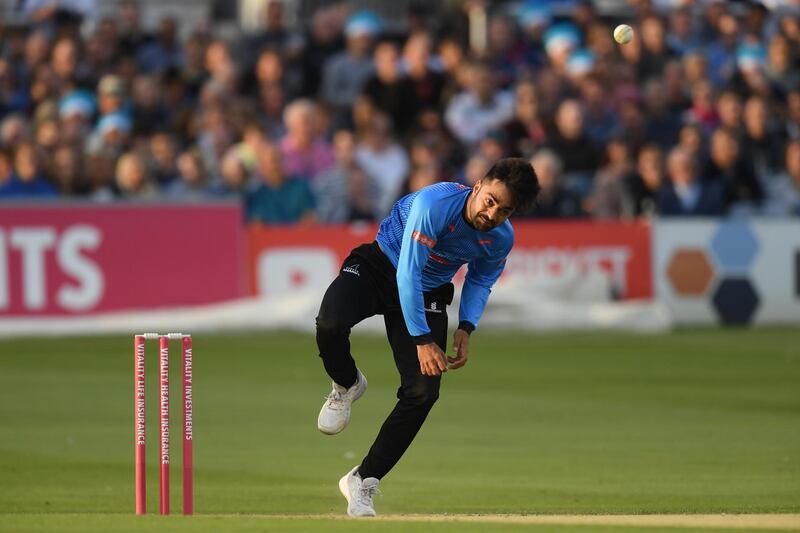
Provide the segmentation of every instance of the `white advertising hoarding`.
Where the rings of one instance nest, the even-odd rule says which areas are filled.
[[[695,220],[660,220],[653,225],[654,283],[656,295],[670,308],[678,324],[775,324],[800,323],[800,221],[759,219]]]

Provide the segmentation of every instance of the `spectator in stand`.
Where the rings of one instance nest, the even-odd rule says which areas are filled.
[[[302,37],[286,26],[285,21],[285,2],[281,0],[268,0],[263,11],[263,25],[261,31],[246,43],[247,50],[253,54],[247,61],[249,65],[253,64],[260,53],[266,49],[282,50],[292,61],[299,55],[302,49]]]
[[[768,104],[764,98],[759,96],[752,96],[746,100],[744,108],[744,134],[741,140],[741,148],[747,159],[751,161],[760,180],[764,181],[771,175],[777,174],[785,162],[784,153],[784,136],[770,128]]]
[[[508,145],[506,133],[501,129],[491,129],[480,142],[475,153],[481,154],[491,160],[495,161],[508,156]]]
[[[567,63],[572,52],[578,49],[580,45],[580,34],[577,28],[571,23],[560,23],[549,28],[543,37],[548,60],[551,68],[558,75],[563,77],[566,73],[566,69]]]
[[[175,18],[168,16],[161,19],[158,32],[153,40],[148,42],[138,49],[136,58],[139,69],[146,74],[160,74],[171,68],[180,68],[184,57],[181,45],[178,40],[178,27]]]
[[[739,24],[735,16],[726,11],[720,15],[716,26],[717,34],[715,41],[705,48],[708,60],[710,79],[715,86],[722,87],[733,78],[736,67],[736,52],[738,44],[739,30]]]
[[[654,142],[663,147],[670,147],[676,145],[681,125],[680,116],[669,110],[663,85],[656,79],[649,79],[644,88],[644,98],[646,129],[645,137],[648,142]]]
[[[778,90],[779,94],[784,96],[792,90],[800,87],[800,72],[797,67],[797,51],[793,52],[787,38],[780,34],[776,34],[769,43],[767,63],[765,67],[765,74],[770,84]]]
[[[706,56],[702,50],[693,50],[686,53],[682,58],[680,63],[683,69],[685,83],[690,87],[699,82],[708,80],[708,65]]]
[[[511,157],[529,157],[546,142],[546,133],[544,121],[540,114],[537,86],[531,79],[517,83],[515,93],[515,115],[503,125]]]
[[[213,197],[228,197],[237,198],[243,200],[248,190],[249,175],[248,170],[244,162],[240,151],[236,146],[227,151],[222,160],[220,168],[221,174],[220,178],[210,185],[208,189],[208,194]]]
[[[51,49],[51,40],[45,31],[33,31],[26,40],[24,54],[24,58],[20,65],[15,69],[20,89],[24,91],[32,83],[36,71],[40,68],[47,66],[48,57]]]
[[[398,198],[403,185],[410,169],[409,161],[406,151],[391,135],[392,129],[390,119],[382,113],[377,113],[372,119],[363,139],[358,142],[355,155],[356,162],[377,185],[376,218],[381,219],[388,214],[393,204]]]
[[[90,19],[95,17],[97,12],[96,0],[22,0],[17,3],[22,13],[38,26],[45,28],[49,31],[67,34],[76,34],[84,17]]]
[[[484,138],[489,131],[503,126],[513,116],[514,108],[514,100],[512,95],[505,91],[498,91],[495,86],[492,74],[487,63],[477,62],[470,66],[469,89],[452,99],[446,110],[446,123],[454,135],[461,143],[474,148],[480,140]]]
[[[336,162],[334,167],[320,175],[312,185],[317,201],[317,221],[325,223],[340,223],[359,220],[373,220],[376,210],[377,186],[374,179],[360,168],[355,158],[356,142],[353,133],[347,130],[339,130],[334,134],[333,145]]]
[[[287,176],[284,172],[282,165],[280,148],[272,143],[266,143],[257,151],[257,173],[258,183],[255,188],[247,193],[245,204],[246,219],[249,221],[276,224],[287,224],[300,222],[309,223],[315,219],[314,209],[315,201],[308,181]]]
[[[741,139],[744,134],[742,123],[742,103],[738,94],[731,90],[725,90],[718,96],[716,108],[721,127],[726,129],[735,135],[737,139]]]
[[[595,219],[609,219],[632,218],[634,209],[628,191],[627,185],[630,181],[634,171],[628,146],[620,134],[611,139],[606,148],[606,162],[597,173],[594,179],[594,188],[591,195],[587,200],[587,209]]]
[[[666,29],[661,18],[655,15],[646,16],[641,22],[642,46],[642,67],[641,71],[643,79],[658,78],[669,60],[677,56],[676,52],[671,49],[667,43]]]
[[[527,69],[526,60],[526,50],[524,44],[519,37],[515,21],[510,17],[504,14],[490,15],[487,31],[487,59],[496,78],[496,83],[498,87],[505,89],[511,88],[512,84],[521,76],[525,74]]]
[[[80,150],[74,147],[66,145],[62,145],[57,147],[53,153],[50,169],[48,173],[52,181],[63,196],[69,196],[84,195],[89,192],[89,185],[86,179],[83,167],[83,155]]]
[[[536,201],[536,205],[529,213],[520,213],[515,215],[528,218],[547,219],[575,218],[583,216],[580,198],[562,185],[561,178],[562,163],[557,154],[549,149],[541,149],[531,158],[531,163],[537,175],[541,189]]]
[[[800,216],[800,141],[794,140],[787,144],[785,156],[785,171],[771,177],[767,183],[765,204],[762,214],[770,216],[785,216],[789,215]]]
[[[202,127],[197,138],[197,147],[202,161],[202,165],[211,176],[215,178],[219,175],[219,164],[223,155],[233,143],[235,136],[235,131],[229,119],[229,114],[226,108],[220,105],[211,105],[201,112]]]
[[[619,127],[619,117],[614,113],[611,103],[599,77],[592,75],[585,78],[579,86],[582,102],[584,106],[584,131],[592,143],[601,144],[607,141],[610,137],[611,133]]]
[[[454,167],[458,167],[463,161],[464,154],[462,145],[458,143],[446,127],[441,115],[433,110],[425,110],[418,115],[417,120],[417,124],[411,136],[412,139],[423,138],[433,149],[436,155],[439,165],[442,169],[452,173]]]
[[[126,111],[123,107],[125,103],[125,92],[122,79],[117,76],[109,74],[102,77],[97,86],[97,103],[98,111],[101,116]]]
[[[58,113],[61,125],[61,136],[62,142],[75,145],[83,145],[89,137],[91,130],[91,121],[94,114],[94,103],[90,95],[83,91],[75,91],[62,98],[58,107]]]
[[[290,101],[298,97],[301,88],[299,84],[299,80],[292,80],[285,75],[285,70],[284,61],[279,51],[275,49],[267,49],[261,52],[255,65],[254,74],[254,85],[252,89],[255,96],[261,95],[270,88],[276,88],[280,89],[284,99]]]
[[[410,148],[409,152],[410,160],[410,164],[412,168],[431,165],[437,166],[441,166],[443,162],[437,150],[436,143],[436,139],[430,134],[421,134],[414,137],[410,142]]]
[[[463,175],[459,181],[465,185],[470,187],[474,186],[477,181],[485,177],[493,162],[481,154],[477,154],[470,157],[468,161],[466,162]]]
[[[97,25],[94,32],[85,39],[83,47],[84,61],[89,71],[96,77],[109,74],[117,68],[116,61],[119,54],[116,22],[113,18],[107,17],[103,17]]]
[[[730,86],[739,93],[745,95],[756,95],[771,99],[779,92],[777,87],[771,84],[766,74],[766,52],[763,46],[756,44],[744,43],[737,49],[735,74],[730,82]]]
[[[586,196],[592,189],[592,176],[598,164],[599,158],[598,152],[585,133],[583,127],[583,112],[578,100],[566,99],[558,108],[555,125],[556,129],[550,137],[547,146],[554,151],[560,162],[559,172],[564,171],[565,186],[582,197]]]
[[[651,218],[656,212],[656,202],[659,190],[665,182],[664,173],[663,152],[661,147],[655,144],[649,144],[642,147],[637,158],[636,174],[629,175],[626,185],[627,193],[630,203],[633,217]]]
[[[671,150],[667,159],[667,172],[669,179],[659,190],[657,198],[657,207],[659,215],[668,216],[719,216],[725,214],[725,192],[720,182],[701,180],[698,175],[696,162],[691,153],[679,146]]]
[[[391,118],[396,134],[403,136],[412,124],[416,111],[414,88],[409,78],[401,73],[399,62],[399,51],[397,45],[391,41],[382,41],[376,47],[374,53],[375,74],[368,79],[364,87],[363,92],[372,102],[377,109],[385,113]]]
[[[519,27],[522,33],[521,38],[525,55],[525,65],[527,69],[539,69],[546,63],[543,38],[546,30],[552,22],[552,12],[550,6],[534,0],[527,0],[521,5],[517,14]]]
[[[176,164],[177,150],[175,139],[168,132],[160,132],[153,135],[149,140],[149,160],[148,165],[155,182],[158,186],[163,187],[174,181],[178,176],[178,169]]]
[[[187,199],[200,200],[207,194],[207,181],[201,159],[197,153],[193,150],[184,152],[177,158],[176,166],[178,171],[176,179],[169,182],[164,185],[163,190],[166,196],[175,199]]]
[[[790,139],[800,139],[800,87],[788,93],[786,101],[786,115],[782,125]]]
[[[679,55],[683,56],[689,51],[697,49],[701,44],[699,36],[692,19],[692,14],[690,8],[686,7],[680,7],[671,10],[669,18],[669,30],[667,36],[667,41],[669,48],[675,51]]]
[[[670,61],[665,68],[663,75],[663,80],[665,88],[665,92],[669,110],[674,113],[682,114],[691,107],[691,102],[687,95],[687,88],[686,78],[682,64],[678,61]]]
[[[329,58],[344,48],[344,42],[341,35],[342,27],[342,22],[339,14],[341,10],[334,6],[322,6],[313,13],[309,32],[305,39],[305,46],[300,59],[301,76],[302,82],[301,95],[308,98],[315,98],[319,92],[323,68]]]
[[[118,29],[119,47],[123,50],[137,50],[152,39],[141,27],[141,20],[138,1],[134,0],[124,0],[119,4],[118,21]]]
[[[708,158],[706,150],[702,127],[695,123],[688,123],[681,128],[678,139],[678,145],[688,151],[695,159],[698,163],[698,168],[704,168]]]
[[[695,123],[702,126],[704,135],[708,135],[719,126],[719,120],[714,103],[715,101],[714,88],[710,81],[706,80],[702,80],[692,85],[692,105],[683,118],[683,123]]]
[[[49,162],[49,158],[56,148],[61,142],[61,133],[59,123],[56,118],[44,118],[37,123],[34,137],[34,141],[38,150],[42,153],[45,158],[45,162]]]
[[[13,158],[7,149],[0,149],[0,192],[12,181],[14,171]]]
[[[425,165],[427,166],[418,167],[412,170],[409,176],[405,193],[411,193],[416,192],[423,188],[434,184],[439,181],[439,169],[434,165]]]
[[[317,107],[313,101],[299,98],[286,107],[284,114],[284,122],[286,129],[286,133],[279,143],[282,154],[283,167],[288,174],[302,177],[313,180],[321,173],[331,168],[334,164],[334,157],[332,149],[326,139],[315,130],[314,120]]]
[[[125,152],[119,159],[116,166],[115,179],[111,185],[95,191],[94,196],[95,201],[108,201],[113,199],[122,200],[134,200],[153,199],[157,197],[158,191],[150,179],[147,170],[146,164],[143,158],[135,152]]]
[[[210,79],[214,81],[225,89],[228,94],[235,94],[239,86],[239,75],[238,68],[233,59],[228,45],[222,40],[211,41],[206,49],[204,64],[205,70]]]
[[[424,31],[417,31],[409,36],[403,49],[403,65],[405,73],[413,85],[416,108],[422,110],[435,109],[438,113],[443,107],[444,103],[442,99],[446,79],[443,73],[431,68],[431,60],[432,40],[430,34]]]
[[[42,170],[36,148],[31,142],[21,142],[16,148],[14,155],[14,171],[9,181],[0,187],[0,199],[43,199],[54,198],[58,195],[58,191],[51,183],[47,181]]]
[[[360,11],[350,17],[345,27],[345,34],[347,38],[347,46],[345,50],[330,57],[325,63],[321,85],[321,99],[331,108],[334,118],[334,127],[339,127],[347,124],[350,111],[365,82],[373,72],[373,67],[370,52],[374,38],[379,34],[382,25],[380,19],[370,11]]]
[[[57,95],[63,95],[78,88],[84,88],[94,86],[89,79],[89,73],[79,63],[79,54],[76,42],[68,38],[61,38],[54,45],[51,56],[50,67],[54,75],[53,81]]]
[[[135,136],[148,136],[168,127],[168,111],[165,107],[161,98],[158,80],[155,76],[136,76],[133,83],[133,102],[131,115],[133,122],[133,132]]]
[[[705,180],[720,183],[726,192],[728,204],[739,210],[746,210],[753,213],[755,206],[763,199],[763,192],[752,161],[740,153],[738,141],[732,133],[723,129],[718,129],[713,134],[710,141],[710,158],[702,174]]]
[[[29,136],[29,126],[28,122],[24,116],[20,114],[13,114],[3,119],[0,125],[0,147],[8,149],[13,149],[21,142]]]
[[[439,41],[438,48],[438,56],[443,68],[444,85],[441,91],[439,102],[441,107],[445,107],[452,98],[460,92],[465,89],[466,85],[462,79],[466,60],[466,53],[463,46],[456,39],[445,37]]]

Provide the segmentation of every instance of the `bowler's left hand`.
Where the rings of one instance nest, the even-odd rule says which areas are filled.
[[[465,331],[461,329],[456,329],[453,338],[453,350],[457,353],[455,357],[448,356],[448,369],[457,369],[462,367],[467,363],[469,348],[469,334]]]

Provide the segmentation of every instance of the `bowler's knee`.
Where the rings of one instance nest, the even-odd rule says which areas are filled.
[[[321,314],[316,319],[316,326],[317,336],[321,335],[326,337],[335,336],[349,335],[350,329],[349,325],[335,316],[329,316]]]
[[[398,393],[398,397],[400,401],[408,405],[416,407],[425,407],[430,408],[439,399],[439,386],[440,378],[435,378],[421,375],[409,383],[404,384],[400,389]]]

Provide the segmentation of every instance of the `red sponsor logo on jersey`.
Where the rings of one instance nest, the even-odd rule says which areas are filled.
[[[419,242],[427,247],[432,248],[436,245],[436,241],[429,237],[423,234],[418,231],[414,231],[412,234],[412,239]]]
[[[482,240],[478,240],[478,243],[482,245],[488,245],[492,243],[493,242],[489,239],[480,239]]]
[[[449,264],[449,261],[442,257],[436,254],[432,253],[431,253],[429,257],[436,262],[440,263],[441,264]]]
[[[454,224],[450,224],[449,227],[449,229],[451,233],[455,231],[455,227]]]

